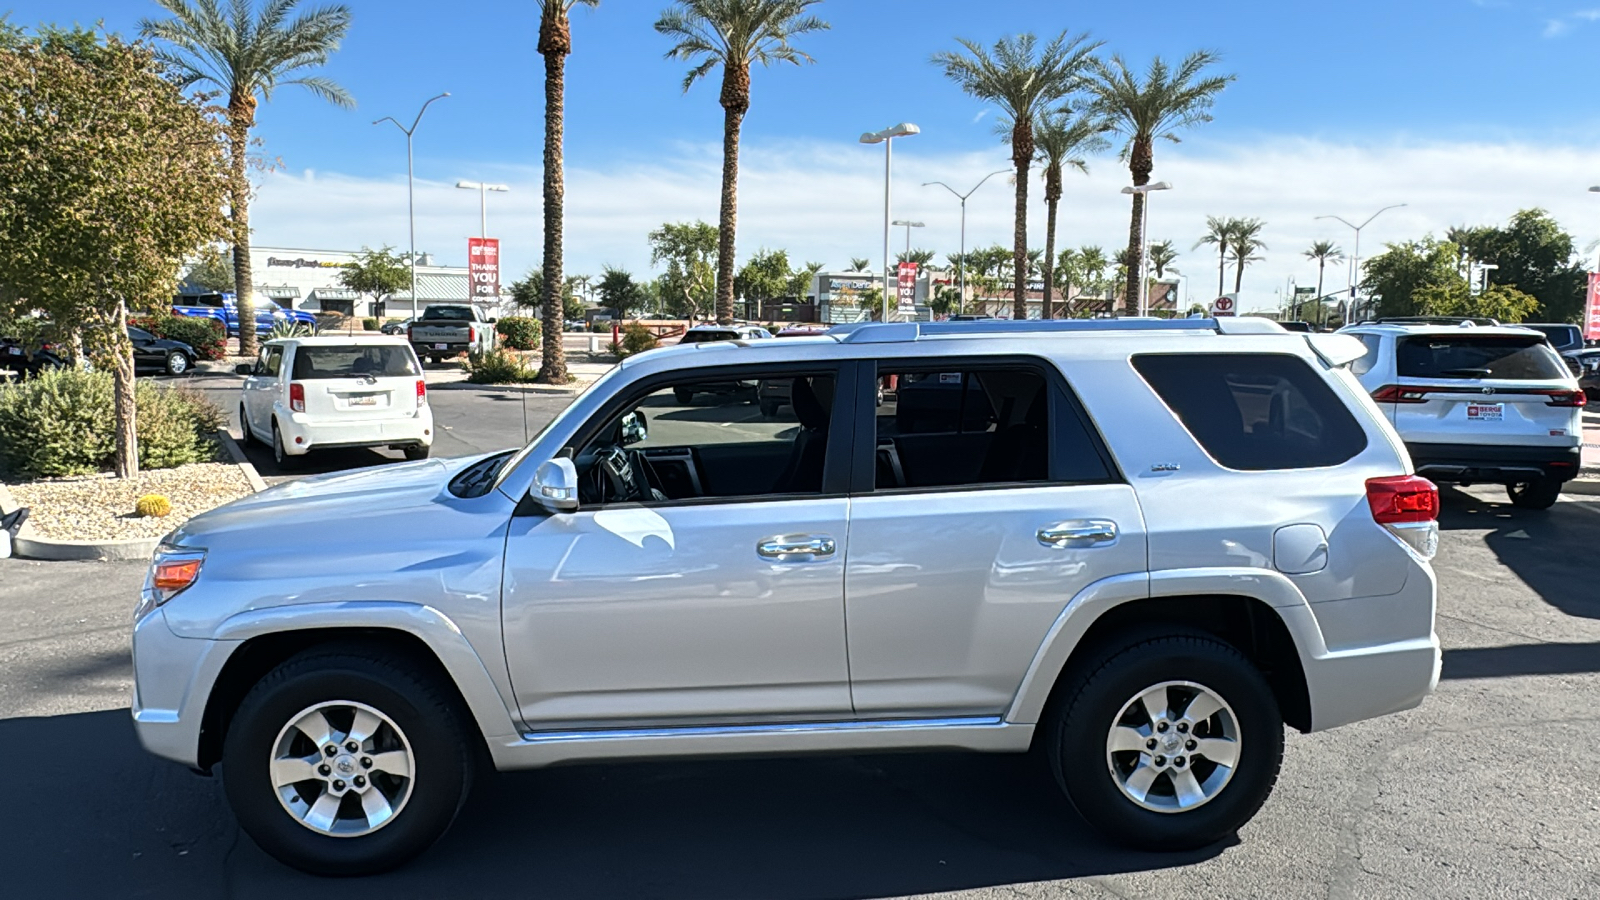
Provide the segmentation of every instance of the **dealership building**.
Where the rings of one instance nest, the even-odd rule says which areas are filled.
[[[382,300],[347,289],[340,284],[339,273],[356,262],[357,252],[273,247],[251,247],[251,260],[255,299],[270,300],[283,307],[311,312],[327,312],[359,317],[376,316],[402,317],[410,315],[412,305],[409,287]],[[429,254],[419,254],[416,272],[418,311],[432,304],[468,304],[470,295],[468,267],[435,265]],[[508,299],[503,297],[501,303],[475,301],[487,316],[497,316]]]

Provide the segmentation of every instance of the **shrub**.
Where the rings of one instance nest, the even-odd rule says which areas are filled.
[[[183,342],[191,346],[202,360],[220,360],[225,358],[227,350],[227,335],[223,323],[211,318],[159,314],[154,316],[131,318],[130,324],[161,338]]]
[[[91,474],[111,469],[114,459],[114,407],[112,377],[109,372],[68,369],[48,371],[27,382],[0,388],[0,468],[17,475],[50,477]],[[144,380],[135,384],[136,419],[140,466],[153,470],[215,459],[214,433],[222,427],[225,415],[199,392],[190,388],[165,388]]]
[[[633,322],[623,327],[620,342],[614,342],[611,346],[612,353],[621,359],[659,347],[659,340],[656,335],[641,323]]]
[[[149,494],[138,498],[135,505],[135,511],[138,516],[146,518],[163,518],[171,514],[172,508],[170,500],[164,496],[155,494]]]
[[[468,381],[474,384],[505,384],[528,383],[534,381],[537,373],[527,365],[519,356],[507,349],[502,348],[483,352],[469,352],[466,367],[469,374]]]
[[[507,347],[514,350],[530,351],[537,348],[541,339],[541,324],[536,318],[518,316],[501,318],[496,326],[497,332]]]
[[[274,323],[267,336],[268,340],[288,338],[307,337],[313,336],[314,332],[311,326],[299,322],[286,320],[282,320]]]
[[[362,319],[363,325],[363,330],[368,331],[376,331],[380,330],[380,321],[375,317],[367,317]]]

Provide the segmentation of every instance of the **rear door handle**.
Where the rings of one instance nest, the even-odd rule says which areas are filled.
[[[1113,542],[1118,538],[1118,530],[1115,523],[1107,520],[1076,520],[1047,526],[1038,530],[1037,539],[1044,546],[1055,548],[1065,548],[1101,545]]]
[[[763,558],[784,561],[802,561],[831,556],[836,552],[836,541],[828,535],[783,535],[765,539],[757,543],[757,554]]]

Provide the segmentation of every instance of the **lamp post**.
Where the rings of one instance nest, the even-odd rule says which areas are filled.
[[[923,187],[935,185],[944,187],[959,199],[961,211],[960,244],[958,271],[960,302],[960,309],[964,314],[966,295],[965,268],[965,224],[967,200],[991,178],[996,175],[1009,174],[1011,169],[995,171],[987,175],[964,195],[942,181],[923,183]]]
[[[1402,203],[1385,207],[1377,211],[1359,226],[1355,225],[1339,216],[1332,215],[1318,216],[1315,220],[1332,219],[1338,221],[1353,229],[1355,234],[1354,254],[1351,259],[1347,284],[1347,291],[1353,315],[1355,310],[1356,278],[1359,272],[1360,248],[1360,238],[1362,230],[1372,223],[1377,217],[1390,210],[1405,207],[1409,204]]]
[[[414,164],[413,141],[414,135],[427,108],[435,101],[450,96],[450,92],[444,92],[425,101],[409,129],[392,117],[385,117],[371,123],[377,125],[385,121],[391,122],[406,135],[408,162],[408,214],[410,250],[409,257],[411,276],[411,293],[412,319],[416,318],[418,310],[415,234],[414,199]]]
[[[863,134],[859,141],[864,144],[874,144],[883,143],[886,149],[885,166],[884,239],[884,280],[882,321],[887,322],[889,315],[889,286],[891,278],[890,261],[891,203],[892,156],[892,142],[894,138],[912,136],[920,133],[920,128],[912,123],[901,123],[881,131]]]
[[[891,224],[896,227],[906,227],[906,254],[909,256],[911,249],[911,230],[914,228],[920,228],[925,227],[925,223],[906,220],[896,220]]]
[[[1166,181],[1149,184],[1122,188],[1121,193],[1128,195],[1145,195],[1144,215],[1141,219],[1140,242],[1138,315],[1142,317],[1148,315],[1148,223],[1150,216],[1150,193],[1158,191],[1169,190],[1173,187]]]
[[[1600,186],[1592,186],[1587,190],[1591,193],[1600,194]],[[1600,258],[1597,258],[1597,265],[1596,272],[1600,274]]]
[[[468,181],[462,180],[455,185],[459,189],[479,190],[480,194],[480,237],[487,238],[486,217],[486,192],[509,192],[509,186],[502,184],[492,184]]]

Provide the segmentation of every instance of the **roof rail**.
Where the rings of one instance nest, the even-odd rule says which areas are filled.
[[[1282,327],[1272,320],[1246,317],[1165,319],[1125,317],[1100,319],[1030,320],[991,319],[958,321],[886,323],[868,322],[834,326],[826,333],[845,343],[896,343],[917,341],[924,337],[968,335],[1039,335],[1085,333],[1180,331],[1230,334],[1284,334]]]
[[[1399,317],[1380,317],[1364,324],[1427,325],[1441,325],[1448,326],[1455,325],[1498,326],[1503,324],[1496,319],[1484,317],[1429,316],[1403,316]]]

